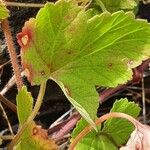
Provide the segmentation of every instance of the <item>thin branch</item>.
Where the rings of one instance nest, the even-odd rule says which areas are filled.
[[[71,122],[69,123],[73,122],[72,125],[73,126],[75,126],[77,124],[73,121],[71,121],[75,119],[78,121],[79,119],[77,118],[82,116],[78,113],[76,113],[74,114],[70,117],[62,122],[61,122],[58,124],[54,126],[49,128],[48,130],[48,134],[52,137],[55,138],[55,135],[58,135],[60,130],[69,122]],[[63,131],[65,132],[63,133],[67,133],[68,131],[68,134],[71,130],[71,128],[69,132],[69,127],[67,130],[67,132]],[[64,136],[66,134],[62,135]]]
[[[3,113],[3,115],[8,125],[8,127],[10,131],[10,132],[12,135],[13,137],[14,135],[11,125],[9,121],[6,113],[0,101],[0,107]]]
[[[142,81],[142,101],[143,107],[142,111],[143,115],[143,122],[146,123],[146,105],[145,100],[146,102],[145,98],[145,94],[144,83],[144,76],[141,81]]]
[[[22,127],[13,140],[8,146],[7,150],[12,150],[14,146],[18,143],[20,138],[25,130],[30,124],[33,120],[37,114],[41,106],[45,92],[46,86],[46,82],[43,82],[40,87],[40,89],[38,97],[34,108],[31,114],[28,118],[26,122],[24,123]]]
[[[12,35],[10,29],[9,23],[7,19],[3,21],[2,20],[1,26],[4,33],[8,49],[8,50],[10,57],[13,69],[15,76],[17,86],[18,90],[22,88],[21,87],[23,86],[22,78],[21,77],[21,73],[18,62],[16,51],[15,49],[13,40]]]
[[[75,116],[70,120],[62,127],[61,128],[56,134],[52,136],[54,139],[58,139],[63,137],[65,135],[69,133],[72,128],[73,130],[73,128],[80,119],[82,117],[78,114],[75,114],[77,115],[73,115]]]
[[[11,102],[3,96],[0,94],[0,101],[4,104],[14,112],[16,112],[16,105]]]
[[[4,67],[10,63],[12,62],[9,60],[8,61],[0,65],[0,69],[4,69],[2,68]],[[17,58],[21,57],[19,56],[21,55],[17,55]]]
[[[57,125],[58,124],[67,116],[74,110],[74,107],[72,108],[66,112],[53,123],[51,124],[50,128],[51,128]]]
[[[6,6],[10,6],[19,7],[26,7],[30,8],[28,7],[36,8],[40,8],[44,6],[44,4],[40,4],[30,3],[25,3],[13,2],[9,2],[5,1]]]
[[[100,94],[100,100],[99,98],[100,103],[102,103],[106,101],[106,100],[112,96],[114,95],[112,94],[117,94],[115,93],[120,92],[126,88],[126,85],[119,85],[118,87],[114,88],[110,88],[105,90],[101,93]]]
[[[0,139],[5,140],[13,140],[14,138],[14,136],[10,135],[5,135],[1,136],[0,134]]]
[[[14,74],[5,86],[0,92],[1,95],[7,94],[6,93],[13,85],[15,85],[15,77]],[[25,71],[22,71],[21,74],[21,76],[24,76],[25,75]]]

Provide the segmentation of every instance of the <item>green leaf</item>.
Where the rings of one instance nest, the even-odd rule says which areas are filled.
[[[31,95],[32,94],[28,92],[26,87],[24,86],[19,92],[16,98],[17,102],[17,113],[20,125],[20,127],[25,123],[27,119],[30,115],[32,111],[33,107],[33,99]],[[32,142],[33,142],[31,138],[33,125],[34,124],[33,121],[24,132],[21,137],[20,142],[17,146],[17,150],[25,150],[27,144],[28,145],[29,145],[29,148],[31,144],[32,146]],[[29,143],[28,142],[29,140]]]
[[[18,36],[18,41],[23,49],[21,53],[23,67],[25,68],[29,81],[33,84],[41,84],[42,81],[50,78],[56,81],[60,86],[70,101],[87,121],[93,124],[92,119],[95,119],[98,106],[98,94],[95,89],[95,85],[110,87],[114,87],[118,85],[126,82],[132,78],[132,68],[140,64],[142,61],[150,56],[150,25],[145,21],[135,19],[133,14],[131,13],[118,12],[111,15],[111,14],[107,12],[100,15],[97,15],[91,18],[90,13],[86,11],[83,7],[79,6],[72,0],[68,1],[64,0],[60,0],[54,4],[52,3],[48,3],[37,13],[36,19],[32,19],[26,23],[22,31]]]
[[[94,130],[92,131],[84,138],[79,142],[75,148],[75,150],[117,150],[117,148],[107,137],[102,134],[99,134]],[[81,119],[77,125],[75,129],[72,134],[72,138],[75,138],[85,126],[88,125],[86,121],[82,119]]]
[[[40,149],[47,150],[57,150],[57,146],[54,141],[49,139],[46,131],[39,126],[35,126],[37,125],[32,121],[25,130],[20,138],[20,140],[18,144],[16,146],[16,150],[28,150],[42,150]],[[30,92],[28,92],[26,87],[24,86],[19,92],[16,99],[17,99],[17,112],[20,125],[21,126],[25,123],[27,119],[30,115],[32,111],[33,105],[33,99]]]
[[[33,107],[33,99],[31,95],[32,94],[28,92],[26,87],[24,86],[19,92],[16,99],[17,101],[17,112],[20,124],[21,125],[23,125],[26,121],[27,119],[30,115],[32,111]]]
[[[7,18],[8,16],[9,18],[9,12],[2,0],[0,0],[0,21],[1,21]]]
[[[98,132],[97,132],[94,130],[85,136],[77,145],[75,149],[78,150],[85,150],[83,149],[90,150],[99,150],[97,149],[104,150],[118,150],[118,149],[121,145],[125,144],[131,133],[134,129],[134,128],[130,122],[124,119],[119,119],[121,118],[116,119],[115,118],[105,121],[104,126],[104,127],[99,126],[98,128]],[[128,114],[134,117],[136,117],[139,115],[140,109],[134,102],[128,102],[128,100],[126,99],[120,99],[115,102],[112,109],[111,108],[111,112],[120,112]],[[72,138],[71,141],[88,125],[86,121],[82,119],[78,122],[78,123],[72,134]]]
[[[32,111],[33,107],[33,99],[30,92],[28,92],[26,87],[24,86],[19,92],[16,98],[17,102],[17,113],[20,125],[20,127],[25,123],[27,119],[30,115]],[[21,137],[20,142],[21,143],[17,145],[17,150],[24,150],[26,147],[26,145],[29,145],[30,148],[30,144],[31,146],[33,142],[31,137],[32,133],[33,123],[34,125],[33,121],[24,132]],[[28,142],[29,140],[29,144]]]
[[[117,145],[120,145],[125,144],[125,143],[128,139],[130,134],[131,134],[134,129],[134,126],[130,122],[125,119],[115,118],[111,119],[110,119],[105,122],[104,127],[102,130],[102,132],[106,132],[108,135],[112,137]],[[128,102],[128,100],[126,99],[122,99],[120,100],[115,102],[112,109],[111,108],[111,112],[120,112],[125,113],[132,116],[132,117],[136,118],[139,114],[141,109],[140,108],[140,107],[133,102]]]
[[[95,0],[95,4],[98,5],[102,10],[103,5],[106,9],[106,10],[112,13],[120,10],[126,10],[130,11],[128,10],[133,10],[138,6],[139,0],[114,0],[116,1],[108,0]]]

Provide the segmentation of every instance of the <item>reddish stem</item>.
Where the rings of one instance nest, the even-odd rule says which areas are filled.
[[[18,62],[17,55],[15,49],[13,40],[12,35],[10,29],[9,23],[7,19],[3,21],[1,25],[2,29],[4,33],[8,49],[8,50],[10,57],[13,69],[15,76],[17,86],[18,90],[22,88],[21,87],[23,86],[22,78],[21,77],[21,73]]]
[[[71,128],[72,130],[73,128],[79,120],[81,117],[79,114],[77,114],[72,117],[71,118],[65,125],[61,127],[61,128],[56,134],[53,138],[58,139],[62,138],[63,136],[70,132]]]
[[[143,128],[145,128],[144,125],[143,125],[138,121],[134,118],[126,114],[122,113],[115,112],[111,112],[111,113],[106,114],[99,118],[95,120],[95,124],[98,125],[105,121],[106,120],[112,118],[122,118],[126,119],[132,123],[133,123],[133,124],[137,129],[137,126],[139,126]],[[69,150],[74,150],[75,147],[78,142],[90,132],[91,132],[92,129],[93,131],[93,127],[90,125],[89,125],[83,129],[76,137],[71,144],[69,148]]]

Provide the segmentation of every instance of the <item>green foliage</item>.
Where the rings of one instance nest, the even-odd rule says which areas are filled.
[[[116,144],[119,145],[121,145],[125,143],[134,129],[133,124],[126,120],[127,119],[113,118],[114,119],[110,119],[105,122],[104,127],[101,131],[106,133],[114,139]],[[120,100],[115,102],[111,110],[111,112],[121,112],[130,115],[135,118],[139,115],[141,108],[133,102],[128,102],[128,100],[126,99],[122,99]]]
[[[104,150],[118,150],[118,147],[121,145],[125,144],[130,135],[134,129],[130,122],[124,119],[113,119],[115,118],[107,120],[104,124],[104,127],[98,127],[99,129],[98,133],[94,130],[91,132],[86,136],[77,144],[76,149],[77,150],[99,150],[97,149]],[[115,102],[112,109],[111,108],[111,112],[120,112],[128,114],[134,117],[136,117],[139,115],[140,109],[134,102],[128,102],[128,100],[126,99],[122,99],[120,100]],[[86,125],[88,125],[86,121],[82,119],[81,119],[74,130],[72,134],[72,139],[73,139],[84,129]]]
[[[33,99],[30,92],[27,92],[27,88],[24,86],[19,92],[16,98],[17,102],[17,111],[19,122],[21,126],[25,123],[27,119],[30,115],[32,111],[33,107]]]
[[[18,144],[16,146],[16,150],[42,150],[40,149],[47,150],[56,150],[58,149],[57,146],[54,141],[49,139],[46,131],[39,126],[38,126],[32,121],[25,130],[20,138],[20,140]],[[22,126],[27,120],[27,119],[30,115],[32,111],[33,105],[33,99],[30,93],[28,92],[26,87],[22,87],[22,88],[19,92],[17,96],[17,112],[19,120],[20,126]]]
[[[24,86],[19,92],[16,99],[17,101],[17,113],[20,125],[20,127],[25,123],[27,119],[30,115],[32,111],[33,107],[33,99],[31,95],[31,93],[27,92],[27,88]],[[27,144],[28,145],[33,147],[31,135],[32,135],[32,130],[33,122],[24,132],[20,140],[20,142],[17,146],[17,150],[24,150],[27,148]]]
[[[9,18],[9,12],[5,5],[4,5],[3,1],[0,0],[0,21],[1,21],[7,18],[8,16]]]
[[[47,3],[38,13],[35,19],[33,18],[26,23],[22,31],[18,36],[18,41],[22,48],[22,64],[26,71],[28,78],[32,84],[41,84],[42,81],[50,78],[56,81],[60,86],[69,100],[89,123],[93,124],[92,118],[95,119],[98,106],[98,95],[95,89],[95,85],[110,87],[114,87],[118,85],[126,82],[132,78],[132,68],[140,64],[142,60],[147,59],[150,55],[150,25],[145,21],[135,19],[132,13],[117,12],[111,15],[111,14],[107,12],[91,17],[90,13],[73,1],[60,0],[56,3]]]
[[[110,0],[95,0],[95,4],[99,6],[100,7],[102,11],[104,11],[103,8],[104,6],[106,10],[112,13],[117,11],[122,10],[127,11],[136,9],[138,5],[139,1],[140,0],[114,0],[116,1]]]

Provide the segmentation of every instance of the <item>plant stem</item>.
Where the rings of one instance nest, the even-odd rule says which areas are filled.
[[[7,149],[8,150],[12,150],[14,146],[18,143],[20,138],[25,130],[30,124],[33,120],[37,114],[41,106],[43,98],[45,93],[46,87],[46,82],[43,82],[40,87],[40,89],[38,97],[34,108],[31,114],[28,118],[27,120],[22,127],[13,140],[9,145]]]
[[[3,113],[3,117],[4,117],[8,125],[9,130],[12,136],[14,136],[14,134],[9,120],[3,106],[2,105],[0,101],[0,107]]]
[[[97,3],[100,7],[103,12],[107,12],[107,10],[105,6],[101,0],[96,0]]]
[[[16,113],[16,105],[14,104],[3,96],[3,95],[0,94],[0,102],[2,102],[4,104],[14,112]]]
[[[10,135],[2,135],[4,136],[0,135],[0,139],[5,140],[13,140],[14,136]]]
[[[8,6],[21,7],[31,7],[40,8],[44,6],[44,4],[40,4],[30,3],[25,3],[13,2],[9,2],[5,1],[5,4]]]
[[[1,26],[4,33],[8,49],[8,50],[10,57],[13,69],[15,76],[17,86],[18,90],[22,88],[21,87],[23,86],[22,78],[21,77],[21,73],[18,62],[17,55],[15,49],[13,40],[12,35],[10,29],[9,23],[7,19],[6,19],[3,21],[2,22]]]
[[[122,113],[115,112],[111,112],[111,113],[106,114],[99,118],[95,120],[95,124],[98,125],[105,121],[106,120],[112,118],[122,118],[126,119],[132,123],[136,128],[138,126],[136,125],[143,127],[141,128],[145,128],[144,125],[143,125],[134,118],[126,114]],[[75,147],[78,142],[90,132],[91,132],[92,129],[93,131],[93,126],[89,125],[83,129],[76,137],[71,144],[69,148],[69,150],[74,150]]]

